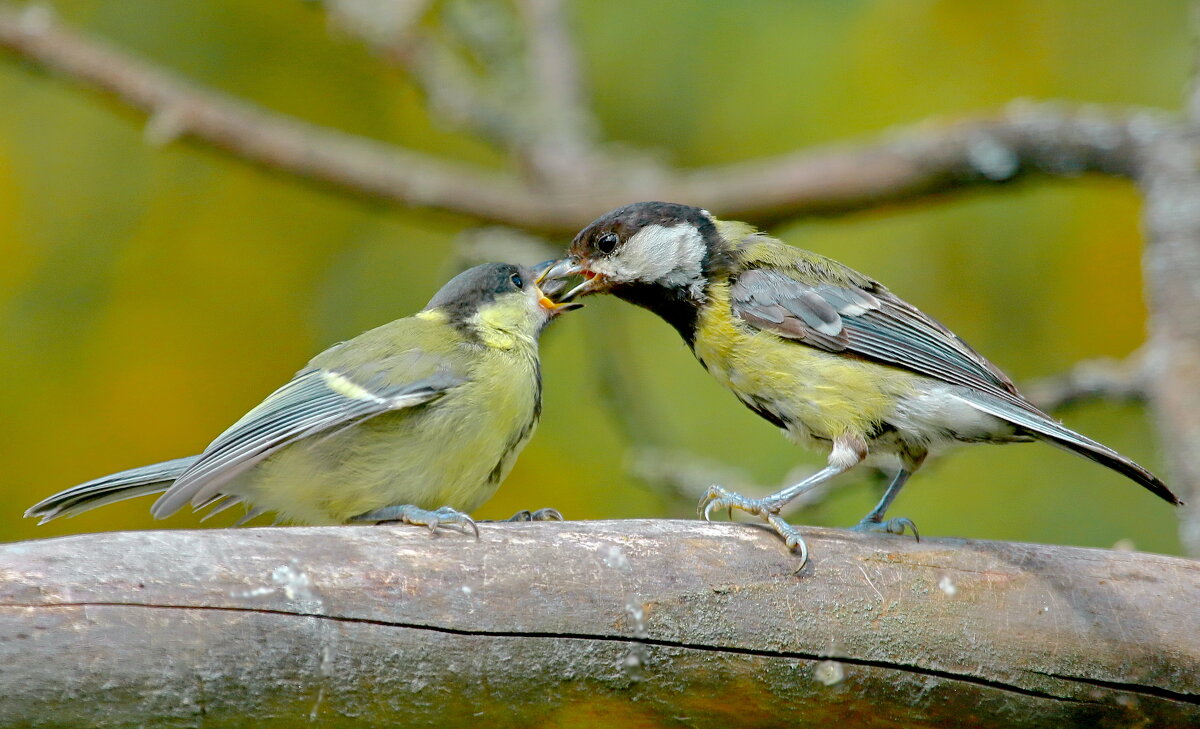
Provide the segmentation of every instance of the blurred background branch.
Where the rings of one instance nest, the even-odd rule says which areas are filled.
[[[1021,388],[1025,395],[1040,408],[1051,413],[1093,400],[1106,400],[1114,402],[1143,402],[1147,396],[1147,380],[1144,358],[1139,351],[1125,360],[1105,359],[1082,360],[1067,371],[1027,383]]]
[[[589,142],[588,123],[563,45],[560,11],[548,0],[530,0],[527,23],[553,36],[531,44],[533,73],[520,85],[525,93],[509,91],[508,72],[491,88],[479,78],[469,80],[450,49],[411,27],[421,5],[382,41],[363,27],[369,17],[346,13],[357,2],[342,1],[337,19],[379,45],[421,83],[436,110],[444,110],[452,120],[520,152],[539,177],[529,178],[466,165],[306,123],[202,87],[60,24],[45,5],[0,5],[0,46],[72,81],[106,93],[149,115],[154,141],[190,138],[266,166],[386,201],[453,212],[481,220],[558,234],[575,231],[603,211],[636,199],[684,200],[719,211],[726,217],[765,223],[796,216],[841,214],[936,194],[1007,183],[1032,175],[1074,177],[1087,173],[1136,178],[1143,149],[1175,126],[1170,115],[1155,110],[1019,101],[997,114],[951,120],[932,120],[888,134],[880,141],[802,150],[769,159],[694,169],[630,169],[590,162],[598,153]],[[513,107],[536,109],[534,122],[517,114]],[[566,178],[588,186],[585,194],[577,185],[560,186]],[[526,94],[544,89],[536,104]]]
[[[1150,311],[1150,331],[1146,351],[1148,391],[1162,444],[1178,494],[1187,502],[1180,510],[1181,538],[1186,552],[1200,558],[1200,124],[1200,3],[1193,3],[1191,17],[1194,51],[1191,85],[1184,105],[1188,123],[1157,137],[1145,150],[1139,186],[1145,198],[1143,217],[1147,241],[1144,259],[1146,290]]]
[[[1200,288],[1200,178],[1197,174],[1196,96],[1189,103],[1189,116],[1152,108],[1060,102],[1013,101],[997,112],[934,118],[853,143],[815,144],[756,159],[685,166],[665,163],[657,151],[637,150],[606,140],[594,111],[573,26],[572,6],[560,0],[322,0],[331,28],[357,41],[419,88],[435,121],[481,140],[502,155],[498,160],[467,162],[315,123],[193,80],[60,21],[49,5],[0,3],[0,47],[14,58],[146,115],[144,139],[157,147],[183,139],[352,196],[402,207],[448,212],[477,227],[454,238],[453,265],[500,257],[530,263],[553,256],[570,234],[604,210],[639,199],[678,200],[710,208],[721,216],[768,224],[808,216],[835,216],[1039,178],[1071,179],[1092,175],[1135,181],[1145,198],[1147,296],[1152,310],[1152,332],[1147,347],[1128,361],[1084,361],[1057,376],[1030,383],[1028,394],[1051,412],[1086,400],[1151,401],[1171,467],[1172,483],[1196,505],[1200,500],[1200,369]],[[751,473],[673,445],[663,432],[674,415],[655,407],[621,316],[587,321],[591,378],[629,450],[626,465],[634,477],[657,493],[671,513],[684,513],[712,480],[755,493],[773,489]],[[1200,555],[1200,511],[1184,512],[1184,543]]]

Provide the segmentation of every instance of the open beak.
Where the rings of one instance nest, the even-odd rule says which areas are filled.
[[[554,300],[556,296],[565,288],[565,281],[558,279],[546,281],[544,272],[534,281],[538,296],[538,303],[552,318],[564,312],[583,307],[582,304]]]
[[[558,301],[562,303],[570,302],[576,298],[599,290],[603,283],[603,277],[586,270],[581,261],[572,257],[560,260],[549,265],[538,277],[536,284],[540,285],[544,282],[564,279],[574,275],[583,275],[585,280],[563,295],[557,297]]]
[[[537,287],[537,291],[539,296],[539,305],[548,312],[551,317],[553,317],[569,311],[583,307],[583,304],[564,301],[560,302],[554,302],[541,287]]]

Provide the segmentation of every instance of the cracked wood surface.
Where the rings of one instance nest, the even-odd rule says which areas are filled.
[[[779,541],[756,525],[631,520],[537,524],[482,524],[481,539],[408,527],[285,528],[105,533],[2,545],[0,552],[0,722],[7,726],[291,726],[314,719],[323,726],[812,726],[931,727],[1187,726],[1200,721],[1200,563],[1174,557],[1055,546],[945,539],[923,541],[806,527],[813,558],[801,575]]]

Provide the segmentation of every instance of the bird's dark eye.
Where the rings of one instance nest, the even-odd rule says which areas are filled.
[[[514,272],[510,278],[511,282],[519,289],[523,288],[523,278],[520,273]]]
[[[597,239],[595,243],[596,249],[601,253],[606,255],[612,253],[615,249],[619,241],[618,236],[614,233],[610,232],[604,234]]]

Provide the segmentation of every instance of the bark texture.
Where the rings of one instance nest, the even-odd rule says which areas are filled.
[[[408,527],[304,528],[108,533],[4,545],[0,553],[0,722],[7,726],[293,726],[312,720],[326,726],[403,726],[958,727],[1176,727],[1200,725],[1200,563],[1180,558],[1069,547],[946,539],[922,541],[809,527],[812,560],[802,573],[777,538],[755,525],[632,520],[551,524],[484,524],[481,539]]]

